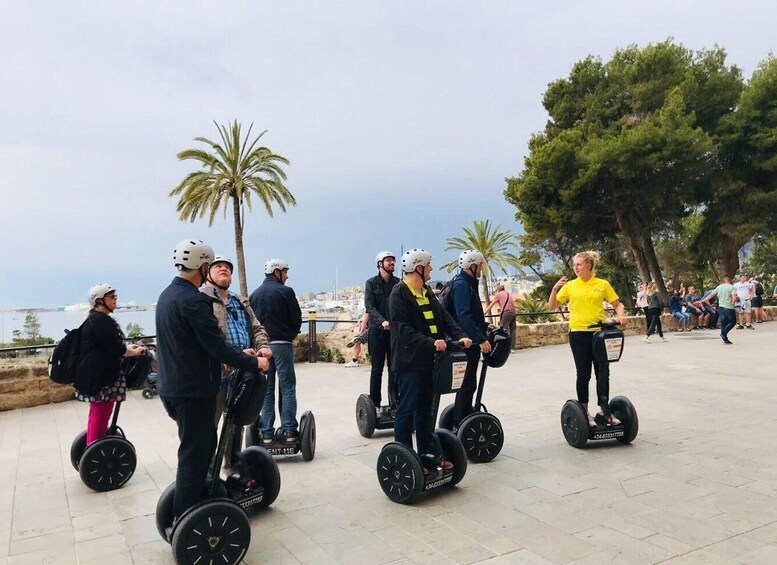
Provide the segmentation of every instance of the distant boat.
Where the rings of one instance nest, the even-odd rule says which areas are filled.
[[[86,303],[79,303],[81,304],[69,305],[65,305],[64,310],[65,311],[86,311],[90,309],[90,305]]]

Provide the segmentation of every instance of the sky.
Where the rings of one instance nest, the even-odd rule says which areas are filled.
[[[548,117],[540,102],[549,82],[567,76],[573,63],[591,54],[607,59],[618,48],[673,38],[692,50],[722,45],[747,77],[775,47],[777,6],[774,2],[669,1],[505,1],[153,2],[71,2],[3,0],[0,7],[0,218],[5,268],[0,271],[0,308],[52,307],[86,301],[86,290],[102,280],[119,288],[120,300],[151,304],[175,274],[171,252],[180,239],[202,238],[220,254],[234,257],[233,225],[220,214],[211,228],[205,220],[180,223],[170,191],[195,165],[177,160],[178,151],[197,146],[194,137],[216,138],[214,121],[252,123],[270,149],[289,159],[288,185],[298,205],[271,218],[259,207],[248,217],[244,235],[249,291],[261,284],[264,260],[279,256],[291,264],[289,283],[299,294],[345,286],[360,284],[373,273],[376,252],[421,246],[431,252],[437,267],[457,257],[444,243],[475,220],[487,219],[519,234],[514,208],[504,200],[505,178],[520,174],[531,134],[543,129]]]

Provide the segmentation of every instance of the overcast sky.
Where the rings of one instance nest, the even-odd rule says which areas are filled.
[[[518,232],[513,208],[503,200],[504,178],[520,173],[530,135],[543,127],[547,117],[540,100],[549,82],[567,75],[573,63],[591,53],[607,59],[615,49],[634,43],[642,45],[672,37],[693,50],[722,44],[747,77],[775,46],[775,2],[515,2],[404,2],[400,1],[306,2],[36,2],[4,0],[0,5],[0,221],[5,265],[0,274],[0,307],[50,307],[85,301],[87,288],[104,280],[118,287],[121,299],[152,303],[174,275],[171,249],[182,238],[195,237],[211,243],[218,253],[234,256],[233,224],[219,217],[211,229],[206,222],[180,223],[168,193],[194,165],[176,160],[177,151],[195,146],[194,136],[216,137],[213,120],[253,122],[269,148],[290,160],[288,185],[299,205],[270,219],[258,208],[247,220],[245,242],[250,289],[261,283],[263,261],[277,255],[291,262],[289,283],[298,292],[332,289],[337,268],[340,285],[360,284],[371,274],[376,251],[421,246],[431,251],[438,266],[456,255],[445,251],[445,238],[461,234],[461,227],[484,217]]]

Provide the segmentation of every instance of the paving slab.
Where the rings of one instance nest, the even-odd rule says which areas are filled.
[[[773,418],[777,386],[777,323],[769,322],[752,331],[733,331],[734,346],[723,345],[716,332],[668,333],[668,342],[643,343],[639,337],[627,337],[623,359],[612,367],[611,394],[627,394],[639,413],[640,433],[631,446],[608,441],[580,450],[567,446],[560,429],[559,412],[565,400],[574,396],[574,367],[568,345],[522,350],[511,356],[504,368],[490,370],[483,402],[501,419],[506,437],[503,451],[491,464],[471,465],[459,486],[407,506],[393,504],[381,492],[374,467],[381,447],[392,438],[391,432],[377,432],[371,440],[360,437],[354,419],[356,397],[368,388],[369,370],[321,363],[297,365],[298,406],[315,412],[318,442],[315,460],[305,463],[299,456],[278,458],[283,488],[272,507],[252,518],[252,544],[244,562],[252,564],[445,563],[533,564],[602,563],[777,563],[777,419]],[[107,563],[172,564],[171,548],[157,536],[154,520],[156,500],[175,475],[177,433],[158,399],[146,400],[133,391],[121,411],[120,424],[137,449],[138,469],[124,489],[97,494],[84,486],[69,461],[70,442],[85,427],[88,405],[76,401],[0,413],[0,563]]]

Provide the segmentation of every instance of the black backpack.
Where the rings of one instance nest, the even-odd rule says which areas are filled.
[[[52,381],[59,384],[74,384],[76,368],[80,352],[82,326],[71,330],[66,330],[66,334],[64,338],[57,343],[49,360],[48,365],[48,374]]]
[[[440,292],[437,296],[439,302],[450,314],[452,311],[452,284],[454,279],[450,279],[452,280],[446,282]]]
[[[763,296],[764,292],[764,288],[760,282],[757,282],[755,286],[755,295],[758,296]]]

